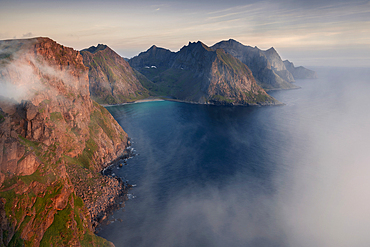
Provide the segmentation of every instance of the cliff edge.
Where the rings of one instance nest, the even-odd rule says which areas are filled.
[[[65,47],[48,38],[36,38],[24,40],[12,40],[0,41],[0,214],[0,245],[5,246],[111,246],[111,243],[93,234],[97,222],[104,218],[104,213],[127,188],[123,182],[108,176],[102,176],[100,171],[114,160],[127,154],[126,149],[129,141],[126,134],[105,108],[90,99],[88,69],[84,66],[81,54],[71,48]]]

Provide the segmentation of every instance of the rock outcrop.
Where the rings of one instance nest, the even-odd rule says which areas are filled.
[[[116,104],[123,103],[145,98],[149,96],[148,90],[142,86],[140,79],[125,59],[120,56],[106,45],[99,44],[96,48],[93,46],[87,49],[82,50],[81,52],[85,66],[89,67],[89,88],[92,99],[101,104]]]
[[[171,96],[176,99],[191,102],[207,104],[238,105],[271,105],[279,103],[275,99],[268,95],[261,87],[257,85],[251,72],[247,66],[232,56],[226,53],[221,49],[213,50],[200,42],[190,43],[179,51],[175,53],[165,49],[153,46],[148,50],[129,60],[130,65],[144,75],[158,86],[160,92],[164,95]]]
[[[294,80],[293,76],[290,73],[285,67],[280,57],[274,48],[272,48],[266,51],[263,51],[256,47],[246,46],[232,39],[231,39],[227,41],[222,41],[216,44],[211,47],[213,49],[217,49],[221,48],[227,53],[233,56],[238,59],[243,63],[247,65],[251,70],[258,84],[266,90],[287,89],[299,88],[293,84]]]
[[[65,47],[48,38],[36,38],[32,39],[0,41],[0,137],[0,246],[37,246],[41,245],[48,246],[112,246],[109,242],[93,234],[94,226],[104,215],[104,210],[114,204],[115,199],[125,191],[125,184],[112,177],[103,177],[100,171],[114,160],[126,154],[128,139],[126,134],[105,108],[90,99],[88,69],[84,66],[81,54],[71,48]],[[108,196],[113,200],[107,201]],[[115,185],[111,189],[108,185]]]
[[[304,66],[295,67],[293,63],[288,60],[283,61],[283,62],[285,66],[290,72],[296,80],[297,79],[317,79],[317,75],[316,72],[303,67]]]

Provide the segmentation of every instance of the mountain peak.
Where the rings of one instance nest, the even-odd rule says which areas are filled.
[[[218,48],[233,47],[235,49],[242,49],[246,47],[246,46],[239,42],[234,39],[230,39],[228,40],[224,40],[219,42],[215,44],[210,48],[214,49]]]
[[[95,47],[96,46],[92,46],[86,49],[81,50],[83,51],[87,51],[91,53],[95,53],[101,50],[103,50],[107,48],[108,46],[103,44],[99,44]]]
[[[229,39],[228,42],[231,43],[241,44],[241,43],[233,39]]]
[[[267,50],[265,51],[268,53],[277,53],[277,52],[274,47],[272,47]]]
[[[212,49],[210,48],[202,42],[200,41],[196,41],[198,42],[189,42],[188,46],[185,46],[181,49],[188,48],[202,48],[208,51],[212,51]]]
[[[152,45],[148,50],[154,50],[158,48],[156,45]]]

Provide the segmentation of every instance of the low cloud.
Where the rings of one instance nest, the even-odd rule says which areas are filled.
[[[27,51],[17,50],[19,45],[23,45],[21,41],[16,40],[12,41],[0,43],[0,95],[3,100],[7,99],[12,102],[16,101],[19,103],[23,100],[34,100],[35,96],[39,96],[40,99],[35,101],[37,105],[43,94],[52,95],[56,95],[60,94],[59,91],[54,89],[53,85],[63,84],[75,90],[79,90],[81,85],[80,81],[73,77],[69,72],[69,68],[56,68],[49,65],[49,62],[44,60],[42,56],[35,57],[33,54],[28,54]]]
[[[30,32],[27,33],[22,35],[23,38],[27,38],[35,36]]]

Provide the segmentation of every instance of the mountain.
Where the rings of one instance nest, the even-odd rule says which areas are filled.
[[[217,43],[210,48],[215,49],[223,49],[226,53],[231,55],[238,59],[245,64],[250,68],[258,84],[266,90],[287,89],[299,88],[290,82],[294,82],[294,79],[290,72],[286,69],[280,57],[274,48],[272,48],[266,51],[263,51],[255,47],[246,46],[232,39]]]
[[[290,83],[294,82],[295,80],[293,76],[286,68],[281,58],[277,52],[272,46],[271,48],[263,52],[266,56],[271,65],[271,66],[275,73],[277,73],[281,78]]]
[[[287,60],[283,61],[283,62],[285,66],[290,72],[296,80],[297,79],[317,79],[317,75],[316,72],[305,68],[301,66],[297,67],[295,67],[293,63]]]
[[[99,44],[97,47],[92,46],[79,52],[82,54],[84,65],[89,68],[89,85],[91,98],[101,104],[117,104],[136,100],[146,98],[149,96],[148,90],[143,87],[135,72],[134,71],[125,59],[120,56],[106,45]]]
[[[176,99],[190,102],[208,104],[229,104],[252,105],[260,104],[267,105],[279,103],[266,93],[261,87],[257,85],[251,72],[247,66],[232,56],[226,53],[221,49],[213,50],[199,41],[193,43],[189,42],[188,46],[184,46],[181,50],[175,53],[165,49],[153,46],[148,50],[129,60],[130,65],[144,75],[158,86],[158,89],[161,94],[174,97]]]
[[[115,160],[126,155],[129,141],[127,135],[113,118],[108,111],[90,98],[88,70],[83,63],[83,58],[79,52],[63,46],[48,38],[32,38],[34,39],[0,41],[0,222],[0,246],[113,246],[109,242],[97,236],[93,232],[98,222],[105,217],[105,211],[114,205],[127,188],[123,182],[111,176],[102,176],[101,171]]]

